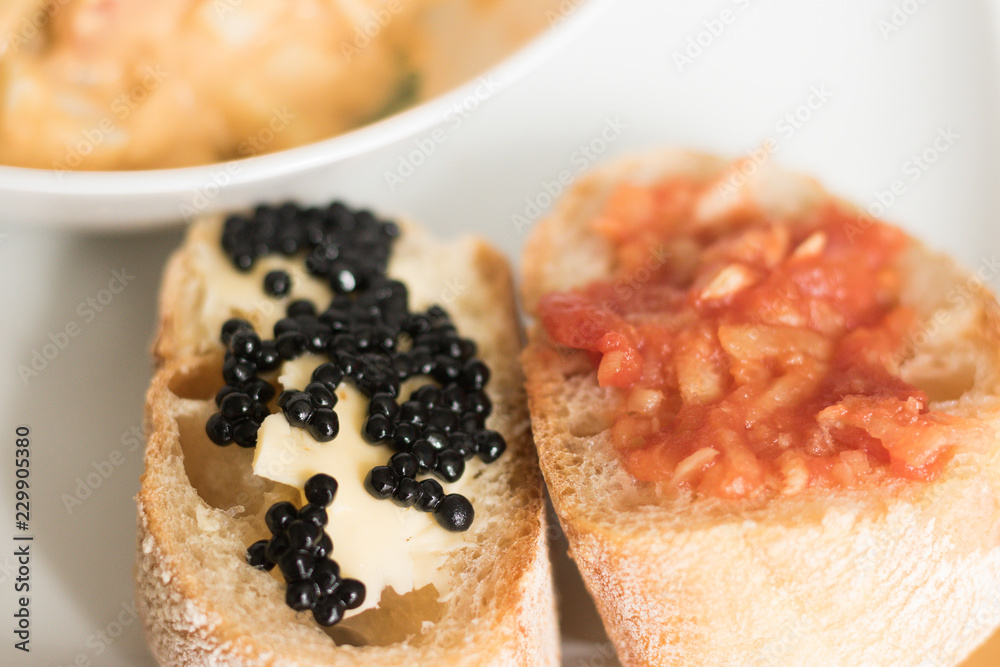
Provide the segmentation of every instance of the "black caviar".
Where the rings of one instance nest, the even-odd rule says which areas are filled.
[[[264,290],[269,296],[278,297],[284,297],[289,293],[291,286],[291,279],[287,272],[279,270],[268,272],[264,279]]]
[[[298,611],[312,611],[316,621],[325,626],[333,625],[343,617],[345,611],[359,607],[365,600],[365,586],[359,581],[341,577],[337,563],[329,557],[333,549],[332,541],[323,529],[327,522],[326,506],[332,502],[337,488],[337,482],[328,475],[320,473],[310,478],[305,484],[307,503],[301,509],[286,501],[277,502],[266,512],[265,523],[272,534],[270,539],[259,540],[248,548],[246,559],[251,566],[268,571],[278,566],[286,582],[286,604]]]
[[[485,392],[490,370],[477,356],[474,341],[460,337],[446,310],[436,305],[423,312],[410,312],[407,287],[385,274],[392,246],[400,231],[395,224],[335,202],[326,208],[302,208],[292,204],[258,207],[249,215],[231,215],[225,222],[221,246],[237,270],[248,271],[262,257],[272,254],[302,257],[306,273],[329,284],[334,296],[326,306],[302,299],[290,300],[272,332],[257,332],[245,319],[228,320],[219,335],[227,350],[223,368],[224,386],[215,398],[219,409],[205,424],[210,439],[218,445],[256,446],[257,429],[270,412],[275,387],[259,377],[308,352],[328,358],[314,370],[309,386],[284,390],[274,403],[293,427],[305,429],[319,442],[334,440],[339,432],[335,389],[346,379],[369,399],[369,414],[360,435],[373,446],[386,445],[395,453],[368,473],[364,483],[370,495],[433,514],[441,526],[450,531],[467,531],[475,515],[471,502],[460,494],[446,494],[440,482],[455,482],[464,474],[466,461],[477,455],[487,464],[499,458],[506,446],[501,434],[484,428],[493,407]],[[328,625],[338,622],[353,599],[363,599],[364,587],[356,581],[346,587],[353,595],[332,602],[322,582],[333,580],[324,556],[333,548],[322,541],[326,505],[336,491],[335,481],[332,491],[306,487],[307,505],[298,511],[288,503],[278,503],[267,513],[272,540],[250,546],[247,560],[258,567],[280,567],[289,585],[287,603],[295,609],[312,609],[318,622]],[[287,271],[270,271],[264,279],[263,292],[274,298],[289,298],[294,287]],[[406,397],[400,395],[401,383],[419,375],[433,379]]]

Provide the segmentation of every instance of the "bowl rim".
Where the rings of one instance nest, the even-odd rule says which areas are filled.
[[[549,58],[608,6],[614,0],[564,0],[570,10],[559,15],[555,22],[549,17],[549,25],[494,65],[444,92],[398,113],[338,135],[307,144],[260,155],[193,166],[143,170],[77,171],[32,168],[0,165],[0,189],[10,192],[98,197],[131,196],[192,191],[202,187],[222,170],[229,172],[231,186],[268,180],[325,166],[395,143],[444,121],[443,109],[449,109],[470,95],[483,80],[496,79],[496,94],[513,85],[539,63]]]

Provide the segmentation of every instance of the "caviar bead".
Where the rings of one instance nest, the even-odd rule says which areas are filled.
[[[283,532],[292,521],[298,518],[298,511],[292,503],[287,501],[279,501],[271,506],[267,511],[265,515],[265,522],[270,531],[275,534]]]
[[[458,494],[450,494],[443,497],[434,511],[434,516],[442,527],[452,532],[461,532],[469,529],[474,519],[474,510],[468,499]]]
[[[480,390],[467,395],[466,400],[466,408],[470,413],[484,417],[489,416],[492,410],[492,403],[486,394]]]
[[[362,605],[366,596],[366,589],[363,583],[354,579],[346,578],[341,581],[336,591],[337,598],[342,602],[347,609],[354,609]]]
[[[255,360],[257,368],[259,372],[267,372],[275,370],[280,366],[282,360],[281,356],[278,352],[274,341],[263,341],[258,351]]]
[[[275,338],[276,338],[285,333],[296,332],[301,332],[301,325],[293,318],[287,317],[279,320],[274,324],[273,331]]]
[[[312,382],[319,382],[326,386],[331,392],[335,391],[343,379],[344,373],[337,364],[328,362],[320,365],[313,372],[311,378]]]
[[[434,361],[429,351],[425,348],[420,348],[414,347],[409,354],[409,361],[412,375],[426,375],[431,373],[434,368]]]
[[[440,388],[432,384],[427,384],[420,387],[412,393],[410,400],[415,401],[420,404],[425,408],[432,408],[438,405],[442,402],[443,393]]]
[[[387,364],[386,368],[381,371],[377,379],[364,389],[369,392],[368,395],[376,393],[387,393],[394,396],[398,395],[400,388],[400,384],[391,364]]]
[[[304,264],[307,271],[314,276],[323,277],[327,275],[329,271],[329,263],[321,248],[315,248],[311,254],[305,259]],[[310,241],[321,241],[321,232],[317,230],[317,235],[320,239],[310,239]]]
[[[272,536],[268,543],[266,549],[266,556],[271,561],[277,563],[282,556],[288,552],[290,547],[288,539],[281,533]]]
[[[233,242],[238,241],[249,234],[250,224],[250,220],[243,216],[238,214],[234,214],[227,217],[224,224],[223,241],[223,247],[228,252],[232,251]]]
[[[335,406],[337,402],[337,398],[335,394],[329,390],[327,386],[321,382],[313,382],[306,386],[305,391],[311,397],[314,407],[319,408],[331,408]]]
[[[443,348],[450,347],[451,344],[459,340],[456,327],[450,319],[449,315],[446,313],[435,322],[432,332],[442,337],[445,341]]]
[[[332,302],[327,310],[322,313],[318,316],[319,321],[324,323],[330,327],[331,331],[337,332],[340,331],[347,331],[350,327],[351,316],[348,311],[335,306]]]
[[[298,581],[288,585],[286,591],[286,602],[288,606],[297,611],[311,610],[315,608],[319,597],[319,588],[315,583],[308,581]]]
[[[382,224],[381,229],[384,236],[388,238],[395,238],[399,236],[400,232],[399,228],[397,224],[391,221],[387,221]]]
[[[318,354],[324,352],[327,348],[327,344],[329,335],[329,331],[319,326],[303,327],[303,333],[306,337],[307,343],[307,349],[311,352]]]
[[[240,418],[248,414],[254,405],[254,401],[246,393],[238,392],[232,392],[225,396],[219,405],[222,416],[228,419],[233,420]]]
[[[483,389],[489,380],[490,374],[488,367],[480,360],[473,359],[465,363],[462,369],[460,377],[460,381],[465,389],[472,391],[478,391]]]
[[[276,350],[283,360],[292,360],[297,358],[305,352],[307,344],[307,338],[300,332],[289,331],[281,334],[276,338],[275,343]]]
[[[394,397],[388,393],[380,392],[372,395],[369,407],[369,413],[372,415],[381,415],[390,419],[394,418],[399,411],[399,407]]]
[[[358,276],[344,264],[340,264],[333,267],[330,282],[332,288],[337,291],[343,293],[352,293],[358,286]]]
[[[434,378],[443,384],[456,380],[459,376],[461,372],[461,367],[458,361],[450,356],[438,355],[434,360],[435,366],[432,373]]]
[[[440,407],[447,409],[454,412],[459,412],[463,409],[465,401],[465,393],[458,384],[453,383],[448,385],[443,389]]]
[[[439,475],[447,482],[455,482],[461,477],[465,469],[465,458],[460,454],[452,450],[444,450],[438,454],[435,467],[435,473]]]
[[[321,528],[327,524],[328,520],[328,515],[324,506],[318,504],[306,503],[299,511],[299,516],[301,520],[318,528]]]
[[[246,329],[241,329],[233,334],[229,344],[229,348],[236,357],[249,360],[254,358],[261,344],[261,339],[254,331]]]
[[[385,499],[391,497],[394,493],[399,483],[399,479],[393,470],[387,466],[378,466],[370,470],[365,479],[364,484],[367,491],[373,496],[380,499]]]
[[[331,337],[327,347],[328,352],[332,352],[334,354],[349,353],[353,354],[358,352],[358,347],[356,339],[353,335],[346,333],[338,333]]]
[[[443,488],[440,483],[433,479],[425,479],[420,482],[420,493],[415,505],[419,510],[427,512],[434,511],[444,496]]]
[[[287,306],[286,313],[288,317],[294,318],[302,316],[307,316],[316,317],[316,308],[312,301],[305,299],[300,299],[292,302]]]
[[[413,400],[409,400],[400,405],[400,409],[398,417],[400,422],[412,424],[423,424],[425,419],[425,414],[423,406],[420,402]]]
[[[266,553],[268,540],[259,540],[248,547],[246,559],[248,564],[257,569],[265,571],[270,571],[276,565],[268,559]]]
[[[388,462],[389,467],[393,469],[397,476],[401,478],[413,478],[418,473],[419,467],[417,460],[411,453],[400,452],[393,455]]]
[[[254,377],[256,370],[256,366],[251,362],[237,357],[233,357],[225,361],[223,368],[223,378],[228,385],[241,385],[247,382]]]
[[[298,229],[290,227],[282,227],[279,231],[277,239],[277,250],[287,257],[289,257],[297,253],[301,247],[301,241]]]
[[[257,379],[250,382],[243,388],[243,392],[247,394],[254,403],[266,403],[274,397],[275,393],[275,389],[268,381]]]
[[[360,361],[359,357],[353,353],[340,351],[342,352],[336,352],[336,356],[340,370],[342,371],[345,376],[352,376],[359,367]]]
[[[448,440],[446,434],[433,428],[427,428],[424,432],[424,439],[437,451],[441,451],[447,447]]]
[[[308,422],[308,429],[311,436],[318,442],[328,442],[336,438],[339,432],[339,419],[337,413],[333,410],[329,408],[316,408]]]
[[[287,272],[280,270],[276,270],[268,273],[264,279],[264,290],[270,296],[279,298],[285,296],[289,293],[291,286],[291,279]]]
[[[429,426],[433,427],[446,432],[453,430],[457,423],[458,419],[456,414],[450,410],[442,408],[432,408],[428,416],[427,422]]]
[[[317,543],[313,546],[312,555],[318,559],[324,559],[332,553],[333,547],[332,540],[328,534],[324,532]]]
[[[301,392],[291,389],[286,389],[279,395],[277,399],[276,404],[278,408],[283,409],[289,400],[296,396]]]
[[[278,566],[287,582],[291,585],[292,582],[298,582],[307,580],[312,576],[315,566],[315,559],[310,555],[294,549],[290,549],[278,560]]]
[[[313,610],[313,616],[317,623],[322,626],[327,627],[333,626],[342,620],[345,610],[345,604],[340,600],[332,596],[326,598],[315,604]]]
[[[238,387],[226,384],[216,393],[215,400],[216,406],[221,406],[222,399],[226,396],[232,393],[241,391],[242,390]]]
[[[312,580],[318,585],[320,590],[323,595],[328,595],[334,592],[340,582],[340,572],[339,565],[334,561],[327,558],[321,558],[317,560],[312,576]]]
[[[407,355],[399,355],[392,359],[393,370],[399,380],[405,380],[414,374],[412,368],[410,360]]]
[[[283,411],[286,418],[291,425],[300,428],[304,427],[309,423],[314,411],[310,397],[306,394],[299,392],[284,404]]]
[[[357,348],[360,351],[366,351],[373,347],[374,332],[372,327],[364,326],[358,326],[353,333],[353,337]]]
[[[396,349],[397,332],[388,326],[382,325],[377,325],[373,331],[373,345],[379,349],[386,352],[390,352]]]
[[[257,424],[258,426],[262,424],[265,419],[271,414],[269,409],[266,404],[260,403],[254,405],[250,415],[250,420]]]
[[[426,439],[420,439],[413,444],[410,451],[413,457],[417,462],[420,471],[423,472],[434,469],[436,465],[437,452]]]
[[[420,494],[420,484],[415,479],[408,477],[404,477],[399,480],[399,483],[393,495],[393,500],[399,507],[412,507],[416,502]]]
[[[252,243],[252,252],[255,257],[265,256],[271,253],[271,242],[273,239],[274,229],[272,224],[268,223],[257,227]]]
[[[477,432],[474,437],[476,450],[481,460],[486,463],[491,463],[495,461],[502,455],[506,448],[506,444],[502,435],[495,431],[489,430]]]
[[[473,437],[466,433],[462,432],[450,433],[448,440],[448,447],[462,456],[466,460],[470,460],[476,453],[476,446]]]
[[[349,373],[358,389],[368,396],[384,392],[394,395],[398,394],[398,384],[391,364],[385,355],[377,353],[366,353],[359,356],[357,366]]]
[[[336,494],[338,487],[337,481],[330,475],[323,473],[318,473],[309,478],[304,486],[304,494],[308,502],[318,506],[325,507],[331,504]]]
[[[465,359],[469,359],[475,356],[477,352],[477,347],[474,341],[467,339],[460,339],[459,344],[461,348],[461,358]]]
[[[392,430],[389,420],[385,417],[379,414],[375,414],[368,417],[363,428],[362,434],[367,443],[376,444],[392,436]]]
[[[415,313],[408,316],[402,327],[409,335],[414,336],[429,332],[431,328],[430,318],[425,313]]]
[[[220,339],[222,343],[228,347],[233,334],[242,329],[252,329],[252,327],[248,321],[238,318],[231,318],[222,325]]]
[[[469,413],[464,414],[460,420],[460,429],[468,433],[475,433],[482,429],[485,421],[485,418],[475,414]]]
[[[216,413],[209,418],[206,424],[206,432],[211,441],[217,445],[223,446],[231,443],[233,439],[233,428],[231,423],[220,414]]]
[[[298,518],[293,520],[287,525],[285,533],[290,545],[292,549],[305,551],[309,549],[318,541],[321,531],[321,527],[316,525],[301,518]],[[301,516],[301,510],[298,514]]]
[[[249,252],[242,252],[233,256],[234,264],[238,270],[245,272],[252,268],[254,261],[254,256]]]
[[[419,431],[417,427],[412,424],[406,423],[399,423],[396,427],[393,439],[394,444],[397,449],[404,451],[410,447],[419,437]]]
[[[457,364],[460,376],[462,365],[461,366],[462,348],[460,341],[460,339],[456,336],[445,338],[445,343],[441,349],[443,354],[451,358],[451,360]]]
[[[256,447],[259,424],[249,419],[245,419],[235,424],[233,428],[233,441],[242,448],[251,448]]]

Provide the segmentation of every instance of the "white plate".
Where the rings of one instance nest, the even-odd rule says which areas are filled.
[[[573,175],[590,161],[583,151],[602,152],[598,159],[659,144],[689,146],[732,154],[752,149],[771,136],[780,141],[775,161],[812,172],[840,194],[866,205],[881,199],[894,180],[902,180],[906,189],[888,208],[887,217],[984,274],[995,289],[1000,283],[992,264],[1000,249],[996,226],[1000,112],[993,7],[982,3],[904,3],[900,0],[848,0],[838,3],[801,3],[794,0],[694,2],[619,0],[616,8],[516,86],[490,100],[437,144],[435,152],[394,190],[387,187],[385,173],[395,171],[430,130],[370,154],[336,178],[297,178],[283,194],[320,201],[339,196],[392,213],[406,213],[448,236],[470,230],[487,236],[516,258],[525,235],[519,220],[531,221],[550,200],[563,170]],[[63,665],[77,658],[109,666],[151,664],[138,623],[115,626],[132,593],[131,570],[134,511],[131,501],[143,463],[128,434],[141,424],[142,395],[149,377],[148,342],[154,328],[155,297],[164,257],[180,238],[178,229],[104,237],[70,231],[2,225],[0,241],[0,291],[7,316],[0,321],[0,433],[9,448],[15,424],[29,423],[35,436],[33,530],[37,537],[32,573],[32,654],[25,657],[12,649],[13,581],[9,573],[13,514],[9,457],[0,469],[0,618],[7,619],[0,635],[0,664]],[[562,619],[568,667],[603,667],[614,660],[577,585],[570,584]],[[82,329],[36,378],[23,385],[15,370],[71,321]],[[690,66],[679,72],[672,55],[713,25],[725,8],[735,17]],[[116,449],[124,461],[69,515],[62,501]],[[88,298],[99,298],[114,271],[124,267],[136,278],[89,322],[79,310]],[[959,138],[913,181],[912,156],[931,149],[937,135],[950,126]],[[894,4],[921,7],[896,31],[883,38],[878,23],[892,15]],[[833,93],[817,109],[801,112],[815,86]],[[786,115],[807,117],[789,135]],[[121,632],[109,645],[97,632]],[[976,666],[1000,664],[995,654]]]

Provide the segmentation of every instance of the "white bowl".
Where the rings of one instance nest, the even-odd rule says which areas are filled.
[[[496,4],[501,8],[477,23],[464,14],[444,18],[441,27],[459,34],[459,54],[451,50],[432,55],[432,61],[472,63],[473,69],[460,75],[461,84],[454,88],[446,77],[437,77],[435,89],[451,87],[448,91],[380,121],[328,139],[290,149],[239,160],[192,167],[141,171],[72,172],[0,166],[0,206],[5,222],[82,229],[108,230],[158,226],[183,222],[195,214],[245,206],[286,196],[294,183],[309,177],[335,178],[349,168],[358,157],[444,122],[450,109],[482,94],[498,82],[505,88],[545,60],[603,9],[612,0],[508,0]],[[504,50],[496,35],[505,33],[531,36]]]

